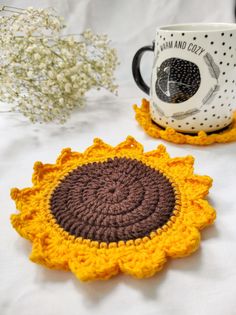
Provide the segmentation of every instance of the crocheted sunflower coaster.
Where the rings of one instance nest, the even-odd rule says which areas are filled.
[[[149,110],[149,103],[146,99],[142,99],[142,103],[140,108],[136,105],[133,106],[135,111],[135,117],[139,124],[142,126],[146,133],[155,138],[160,138],[174,143],[181,144],[204,145],[209,145],[215,143],[224,143],[236,141],[236,110],[234,113],[234,118],[232,122],[229,127],[220,132],[208,134],[203,131],[199,131],[197,135],[184,134],[177,131],[172,128],[168,128],[164,129],[160,127],[152,121]]]
[[[83,153],[73,152],[69,149],[64,149],[55,164],[44,164],[36,161],[32,179],[33,187],[20,190],[16,188],[11,189],[11,197],[16,201],[16,206],[20,212],[11,216],[11,222],[20,235],[30,240],[33,244],[30,260],[42,264],[50,268],[70,270],[81,280],[102,279],[108,279],[121,271],[139,278],[150,277],[162,268],[168,257],[180,257],[188,255],[197,249],[200,241],[200,235],[199,230],[212,223],[215,218],[215,211],[204,198],[207,194],[212,182],[211,178],[207,176],[200,176],[193,174],[193,157],[189,156],[181,158],[170,158],[164,146],[160,145],[156,150],[144,153],[142,145],[129,136],[125,141],[114,147],[104,143],[99,139],[95,139],[93,144]]]

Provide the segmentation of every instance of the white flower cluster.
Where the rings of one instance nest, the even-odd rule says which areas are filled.
[[[61,36],[61,31],[64,27],[63,19],[50,10],[29,8],[20,14],[15,14],[0,17],[0,26],[1,30],[0,37],[0,100],[10,104],[12,110],[20,112],[34,122],[46,122],[54,120],[63,124],[75,107],[82,106],[85,102],[85,93],[93,88],[100,89],[101,87],[113,92],[117,92],[117,86],[114,82],[114,72],[118,63],[116,51],[110,47],[107,35],[94,35],[90,29],[79,35],[79,40],[71,36]]]

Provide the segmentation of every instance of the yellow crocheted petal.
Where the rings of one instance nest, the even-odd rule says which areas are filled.
[[[61,152],[61,153],[58,157],[56,161],[56,164],[59,165],[63,165],[71,161],[80,161],[82,157],[83,159],[83,154],[78,152],[73,152],[72,153],[71,148],[64,148]]]
[[[81,253],[79,252],[75,254],[73,259],[70,259],[69,266],[70,270],[82,281],[95,280],[104,280],[108,279],[120,272],[116,259],[111,257],[105,253],[103,254],[94,252],[92,253]]]
[[[111,153],[113,148],[109,145],[104,142],[100,139],[99,138],[95,138],[94,140],[94,144],[89,147],[85,150],[84,155],[87,158],[98,158],[100,157],[105,158],[103,157],[110,153]]]
[[[133,276],[137,278],[145,278],[153,276],[154,274],[162,269],[166,261],[166,256],[163,250],[162,250],[157,245],[154,249],[152,245],[149,249],[148,245],[146,249],[142,248],[142,249],[135,248],[119,259],[119,265],[122,272]]]
[[[199,199],[203,198],[208,194],[209,190],[212,185],[212,178],[208,176],[193,175],[184,179],[184,184],[179,186],[179,188],[184,195],[187,195],[189,200]]]
[[[170,160],[170,157],[166,150],[166,147],[162,144],[158,146],[156,150],[150,151],[143,154],[141,158],[141,161],[147,165],[153,168],[163,171],[166,167],[168,160]]]
[[[70,148],[66,148],[61,151],[61,153],[57,159],[55,164],[44,164],[39,161],[35,162],[34,167],[34,172],[32,176],[32,182],[35,186],[40,184],[43,185],[45,182],[46,186],[55,184],[60,179],[73,169],[80,165],[90,161],[89,156],[91,155],[95,157],[97,155],[93,153],[93,148],[97,146],[98,139],[94,139],[95,144],[90,147],[83,153],[76,152],[72,152]],[[100,146],[102,149],[102,145],[100,142]],[[99,153],[97,154],[99,157]]]
[[[200,240],[200,234],[198,230],[198,229],[193,226],[189,226],[184,223],[181,219],[181,223],[176,221],[172,228],[165,232],[162,236],[162,240],[163,248],[165,251],[166,255],[170,257],[177,258],[183,257],[189,255],[195,251],[199,246]]]
[[[15,199],[16,207],[19,211],[19,214],[15,214],[11,215],[11,223],[21,236],[32,240],[35,234],[39,231],[43,230],[40,220],[39,223],[37,217],[38,213],[38,209],[42,206],[42,195],[39,187],[34,187],[32,188],[27,188],[20,190],[14,187],[11,191],[11,196],[14,201]]]
[[[30,255],[30,260],[36,263],[41,264],[49,268],[54,269],[69,270],[68,261],[68,255],[70,252],[69,243],[59,238],[52,238],[47,232],[43,232],[37,235],[37,238],[34,238],[33,242],[32,251]]]
[[[10,195],[13,200],[17,201],[20,195],[20,190],[17,188],[12,188],[10,191]]]
[[[32,212],[28,214],[15,214],[11,215],[11,222],[13,226],[21,236],[32,241],[34,239],[35,235],[36,234],[42,232],[42,226],[40,225],[36,225],[34,219],[34,213]]]
[[[98,151],[96,148],[98,146],[104,150],[102,144],[103,142],[98,139],[94,139],[94,144],[85,151],[85,153],[72,152],[70,148],[66,148],[61,151],[61,153],[57,159],[55,164],[44,164],[39,161],[35,162],[34,167],[34,172],[32,176],[32,181],[34,185],[43,184],[43,182],[48,185],[50,185],[56,182],[70,171],[76,167],[89,161],[89,155],[96,156],[96,154],[93,154],[93,150]],[[99,152],[97,155],[99,156]]]
[[[179,158],[172,158],[168,161],[166,166],[167,168],[167,172],[170,171],[168,172],[173,175],[171,176],[177,180],[179,179],[177,178],[186,178],[192,176],[194,170],[193,166],[194,162],[194,158],[191,156],[185,156],[187,157]]]
[[[169,127],[164,130],[161,129],[159,132],[160,138],[161,138],[167,141],[173,142],[178,144],[182,144],[186,143],[186,138],[184,134],[179,133],[172,128]],[[150,123],[153,125],[154,125],[154,127],[158,128],[160,127],[156,127],[153,122]]]
[[[187,202],[186,208],[184,215],[184,222],[189,226],[194,226],[199,229],[202,229],[209,225],[210,225],[215,221],[216,217],[216,213],[214,208],[209,204],[207,200],[203,200],[201,199],[199,200],[192,200]]]
[[[114,152],[118,155],[116,156],[138,157],[138,156],[143,154],[143,146],[132,137],[130,136],[128,136],[125,141],[121,142],[120,144],[115,147],[114,148]]]
[[[155,150],[149,151],[143,154],[146,158],[150,158],[150,160],[152,159],[159,160],[163,160],[161,159],[168,160],[170,158],[168,152],[167,154],[166,147],[164,145],[160,144]]]
[[[60,167],[56,165],[52,164],[43,164],[42,162],[38,161],[34,163],[34,171],[32,177],[32,182],[35,186],[36,185],[43,182],[44,181],[48,183],[52,183],[55,179],[55,176],[58,176],[58,172],[60,172]]]

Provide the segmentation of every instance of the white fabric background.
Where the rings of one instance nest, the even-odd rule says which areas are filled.
[[[235,248],[236,236],[235,176],[236,172],[236,144],[231,144],[206,147],[180,146],[163,142],[172,156],[194,155],[196,159],[195,167],[197,173],[211,175],[214,179],[214,185],[210,192],[209,199],[217,209],[218,217],[215,225],[203,231],[201,247],[196,253],[187,258],[169,261],[162,272],[150,279],[137,280],[127,276],[120,275],[106,282],[101,281],[88,283],[81,283],[69,272],[50,270],[32,263],[28,259],[31,247],[30,243],[19,236],[10,225],[9,217],[15,210],[15,206],[9,195],[10,188],[15,186],[22,188],[31,185],[32,166],[37,159],[52,164],[63,147],[70,147],[74,150],[83,150],[92,143],[93,137],[100,137],[110,144],[115,145],[124,140],[127,135],[134,135],[138,141],[143,143],[146,150],[152,150],[161,142],[146,136],[136,123],[131,105],[137,102],[145,95],[134,85],[131,74],[131,62],[133,54],[141,46],[151,43],[157,25],[187,22],[233,22],[233,0],[171,0],[112,0],[24,1],[10,1],[6,3],[21,7],[32,5],[42,7],[53,6],[66,18],[69,32],[79,32],[88,26],[98,32],[108,33],[118,51],[121,64],[117,73],[117,79],[120,86],[118,98],[106,92],[91,93],[88,98],[88,107],[76,112],[64,126],[52,125],[32,125],[20,116],[12,114],[0,114],[0,202],[1,206],[0,217],[0,315],[52,315],[77,314],[88,315],[92,314],[101,315],[135,314],[140,315],[168,314],[183,315],[235,315],[236,277],[236,252]],[[150,68],[152,56],[147,54],[143,63],[143,68],[146,78],[150,78]]]

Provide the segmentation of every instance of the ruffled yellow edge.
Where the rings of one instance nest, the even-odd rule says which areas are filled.
[[[165,129],[160,128],[157,124],[154,123],[151,119],[149,108],[149,102],[144,98],[140,107],[136,105],[133,106],[135,113],[135,117],[139,124],[144,129],[147,134],[155,138],[160,138],[170,142],[181,144],[204,145],[209,145],[215,143],[224,143],[236,141],[236,110],[234,113],[234,117],[233,121],[229,127],[223,131],[218,133],[213,133],[209,135],[203,131],[199,131],[197,135],[190,135],[181,133],[172,128],[169,127]]]
[[[163,145],[159,145],[156,150],[144,153],[143,146],[130,136],[125,141],[114,147],[110,146],[99,139],[94,139],[94,144],[83,153],[73,152],[69,148],[63,149],[55,164],[43,164],[37,161],[34,166],[34,172],[32,177],[33,187],[21,189],[13,188],[10,195],[15,201],[19,213],[11,216],[12,225],[22,237],[30,240],[33,244],[30,260],[55,269],[71,270],[80,280],[107,279],[121,272],[140,278],[149,277],[161,270],[168,257],[180,257],[188,255],[198,248],[200,240],[200,230],[214,221],[216,215],[214,210],[205,199],[212,182],[211,177],[194,175],[193,170],[194,159],[190,156],[179,158],[170,158]],[[148,236],[134,240],[114,242],[109,244],[81,238],[76,238],[65,231],[57,224],[49,209],[49,199],[54,189],[65,176],[77,166],[92,162],[103,161],[115,157],[126,157],[138,160],[160,171],[171,181],[174,188],[177,200],[175,209],[172,216],[166,225],[153,232]]]

